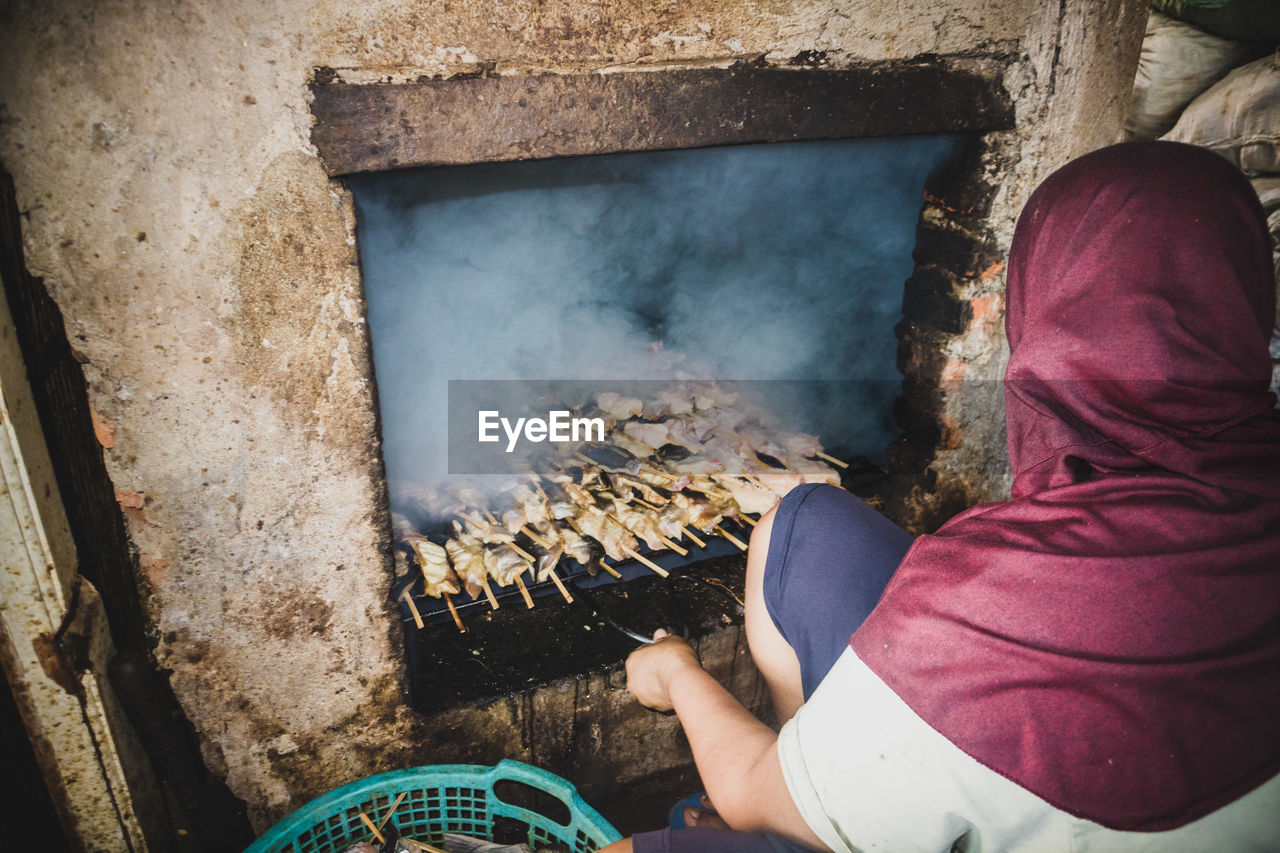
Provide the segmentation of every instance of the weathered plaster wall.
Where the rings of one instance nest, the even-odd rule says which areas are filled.
[[[397,0],[364,3],[240,0],[172,2],[8,2],[0,15],[0,159],[16,180],[29,268],[43,279],[63,312],[72,344],[82,359],[118,499],[126,512],[163,664],[200,736],[209,762],[248,803],[259,828],[321,790],[394,766],[439,760],[430,746],[477,740],[480,760],[509,747],[498,712],[428,731],[400,702],[395,644],[384,598],[389,576],[383,497],[350,198],[324,174],[309,142],[308,80],[316,66],[332,67],[350,81],[461,73],[483,67],[502,73],[721,63],[744,57],[784,62],[804,50],[825,51],[831,64],[938,53],[1028,54],[1009,76],[1020,99],[1014,171],[991,176],[1006,188],[987,226],[1006,247],[1011,218],[1036,178],[1071,155],[1110,140],[1119,80],[1131,79],[1129,25],[1139,4],[1117,0],[1087,4],[1051,0],[957,0],[885,3],[874,0],[770,0],[766,2],[575,0],[458,3]],[[999,271],[962,283],[961,296],[988,300],[973,329],[950,344],[962,375],[996,375],[999,367]],[[958,476],[989,458],[990,410],[978,417],[960,392],[953,403],[963,440],[947,463]]]

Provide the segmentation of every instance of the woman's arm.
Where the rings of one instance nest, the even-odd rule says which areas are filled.
[[[693,649],[683,640],[657,633],[654,644],[635,651],[626,661],[628,687],[641,703],[657,710],[675,710],[690,743],[696,764],[711,801],[719,815],[734,829],[783,835],[818,850],[827,849],[804,820],[791,797],[782,774],[776,750],[777,735],[745,709],[722,685],[702,668]]]

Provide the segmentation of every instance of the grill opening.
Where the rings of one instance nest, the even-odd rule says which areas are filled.
[[[801,481],[840,484],[871,494],[896,431],[891,408],[901,389],[896,334],[926,179],[963,146],[957,134],[652,152],[375,173],[349,179],[355,197],[399,578],[392,592],[402,610],[414,707],[426,712],[611,667],[658,626],[700,635],[740,620],[744,547],[759,516]],[[569,441],[509,427],[540,412],[582,420],[583,432]]]

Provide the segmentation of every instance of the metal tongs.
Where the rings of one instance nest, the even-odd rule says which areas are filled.
[[[599,598],[579,585],[570,581],[569,585],[580,600],[590,608],[592,613],[614,629],[631,639],[642,644],[650,644],[654,643],[652,636],[643,633],[616,620],[600,602]],[[683,619],[677,614],[670,614],[673,625],[663,627],[671,636],[680,636],[687,640],[689,636],[689,630]]]

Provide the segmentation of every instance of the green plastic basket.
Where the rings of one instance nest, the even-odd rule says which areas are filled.
[[[530,847],[560,844],[577,853],[589,853],[621,838],[617,831],[579,796],[573,785],[557,775],[517,761],[505,760],[492,767],[477,765],[436,765],[383,773],[343,786],[306,804],[270,828],[249,847],[245,853],[340,853],[358,842],[372,840],[372,834],[359,817],[362,811],[375,823],[380,823],[398,796],[405,795],[391,818],[402,835],[440,847],[445,831],[491,840],[494,822],[502,818],[507,826],[526,824]],[[495,786],[508,782],[523,785],[555,798],[568,816],[567,823],[529,807],[502,800]]]

